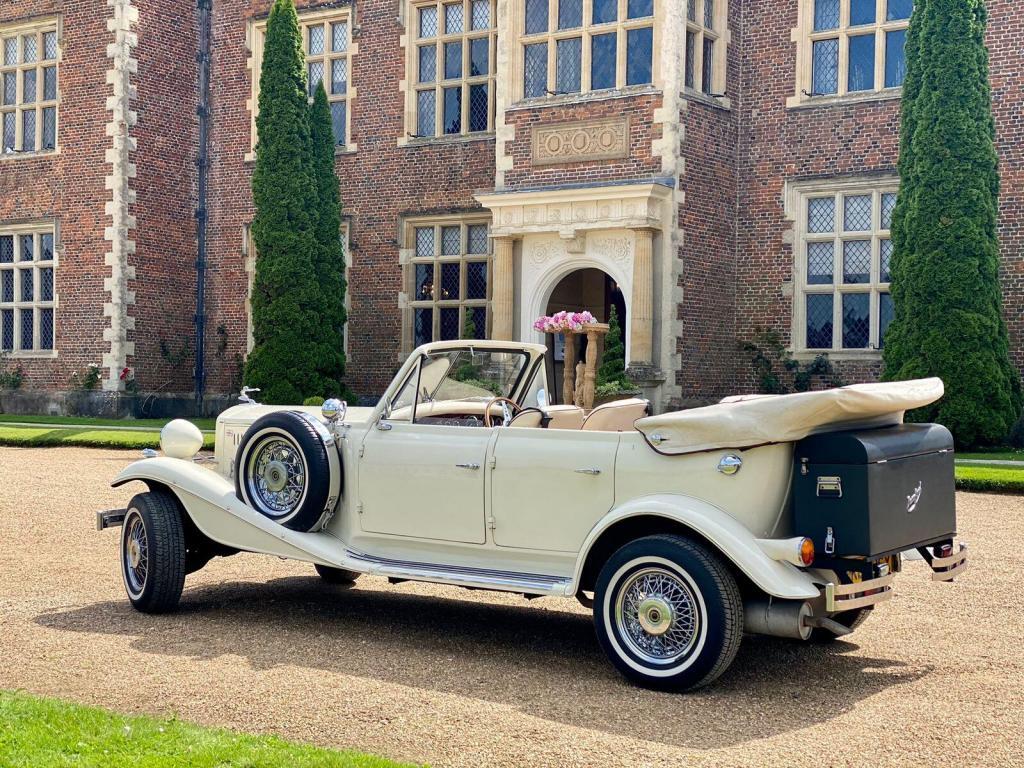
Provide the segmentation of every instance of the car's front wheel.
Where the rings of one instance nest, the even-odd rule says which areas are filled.
[[[185,580],[187,555],[185,533],[177,500],[168,491],[153,491],[136,495],[130,501],[123,523],[121,539],[121,567],[123,580],[130,602],[137,610],[148,613],[161,613],[174,610],[179,602]]]
[[[725,671],[738,652],[743,630],[743,606],[736,580],[718,555],[699,543],[676,535],[658,535],[638,539],[620,548],[605,564],[598,577],[595,592],[594,617],[598,639],[612,662],[624,676],[644,686],[674,690],[690,690],[710,683]]]

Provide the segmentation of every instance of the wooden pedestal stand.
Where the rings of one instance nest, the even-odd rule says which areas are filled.
[[[596,375],[599,357],[599,339],[608,333],[609,325],[602,323],[584,324],[581,331],[565,331],[563,382],[563,403],[573,403],[587,411],[592,409],[595,397]],[[586,335],[588,341],[582,377],[582,387],[578,390],[579,384],[577,370],[575,337],[582,334]]]

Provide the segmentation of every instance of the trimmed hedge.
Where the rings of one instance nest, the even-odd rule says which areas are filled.
[[[885,379],[894,380],[939,376],[946,384],[946,397],[912,414],[914,420],[941,422],[952,430],[959,447],[1003,443],[1022,407],[1021,378],[1010,362],[1007,331],[1002,313],[997,229],[999,181],[984,34],[987,16],[981,0],[916,0],[906,47],[908,70],[903,89],[899,167],[901,186],[892,224],[893,254],[891,268],[895,317],[884,338]]]
[[[258,139],[252,185],[255,210],[252,231],[257,255],[252,301],[254,347],[245,365],[245,384],[261,388],[261,401],[273,404],[297,403],[314,394],[340,392],[344,361],[336,307],[338,299],[333,282],[323,271],[328,258],[319,241],[321,219],[316,169],[313,160],[305,65],[297,16],[293,0],[275,0],[268,22],[260,78],[259,111],[256,122]]]

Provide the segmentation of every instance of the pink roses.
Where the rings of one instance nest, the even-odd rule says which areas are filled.
[[[535,321],[533,325],[534,329],[542,332],[559,333],[570,331],[578,332],[582,330],[584,325],[596,322],[595,318],[589,311],[577,312],[570,312],[562,311],[550,316],[542,316]]]

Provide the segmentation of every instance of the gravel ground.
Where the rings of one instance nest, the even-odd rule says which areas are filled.
[[[1024,663],[1020,581],[1024,572],[1024,497],[960,495],[961,535],[972,544],[972,569],[954,584],[932,584],[923,562],[910,562],[897,581],[897,593],[850,640],[822,647],[748,636],[733,667],[712,688],[686,696],[643,691],[622,681],[601,655],[587,613],[574,602],[549,598],[529,602],[514,596],[363,578],[352,588],[326,586],[307,565],[248,554],[215,561],[188,579],[180,613],[163,617],[147,617],[128,608],[117,568],[115,531],[94,531],[95,509],[124,505],[136,488],[110,489],[105,483],[133,456],[112,450],[0,448],[0,487],[4,488],[0,538],[0,688],[18,688],[131,713],[170,714],[204,724],[280,734],[294,739],[442,766],[849,766],[953,763],[974,766],[1024,766]]]

